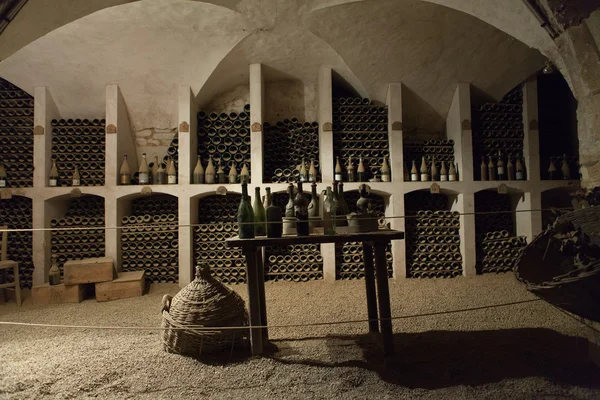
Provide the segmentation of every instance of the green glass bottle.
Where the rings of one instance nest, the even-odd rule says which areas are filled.
[[[254,212],[255,232],[255,236],[266,236],[266,216],[265,209],[262,203],[260,193],[260,187],[255,187],[255,195],[253,207]]]
[[[238,229],[239,239],[247,239],[255,237],[254,224],[254,213],[248,196],[247,185],[244,181],[242,184],[242,196],[240,204],[238,208],[237,219],[239,227]]]

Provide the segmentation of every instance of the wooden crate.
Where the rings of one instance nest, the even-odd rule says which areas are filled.
[[[104,257],[100,258],[93,258],[81,260],[71,260],[64,263],[64,283],[67,285],[103,282],[111,281],[117,277],[113,261],[110,257]]]
[[[96,300],[100,302],[136,297],[142,296],[145,288],[145,284],[144,271],[136,271],[132,272],[122,272],[118,274],[118,278],[111,282],[95,283],[95,290]]]
[[[67,285],[63,284],[55,285],[51,285],[48,283],[32,287],[32,297],[33,303],[38,305],[72,303],[79,303],[85,298],[85,285]]]

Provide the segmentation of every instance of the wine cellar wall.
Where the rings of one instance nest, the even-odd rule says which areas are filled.
[[[198,200],[198,224],[194,228],[194,266],[210,265],[211,274],[223,283],[233,284],[246,283],[245,259],[240,249],[236,248],[225,248],[223,240],[236,236],[238,232],[237,217],[237,210],[241,200],[241,195],[230,193],[226,195],[209,195]]]
[[[122,253],[122,271],[129,271],[144,270],[147,283],[174,283],[178,282],[179,271],[178,266],[179,245],[178,238],[178,199],[170,195],[154,195],[147,198],[140,198],[132,201],[132,210],[131,215],[122,217],[121,241]]]
[[[364,278],[364,260],[362,243],[356,242],[350,242],[335,246],[336,270],[336,279],[341,280],[361,279]],[[371,201],[371,205],[373,210],[380,219],[385,216],[385,201],[382,196],[371,194],[369,197]],[[344,193],[345,199],[349,206],[351,211],[355,210],[357,201],[360,197],[358,191],[349,191]],[[388,277],[393,277],[393,259],[391,251],[391,243],[386,248],[386,261]]]
[[[0,78],[0,160],[6,173],[6,188],[33,187],[33,134],[34,100],[29,94],[5,80]]]
[[[418,191],[405,194],[406,259],[407,276],[412,278],[455,277],[462,275],[462,256],[460,252],[460,221],[458,212],[449,211],[449,200],[447,196],[440,194],[431,194],[425,191]]]
[[[314,244],[298,244],[300,245],[280,246],[266,246],[264,258],[265,280],[276,281],[292,281],[296,282],[312,280],[319,280],[323,279],[323,258],[319,246]],[[282,215],[285,215],[285,209],[288,202],[289,198],[283,194],[277,194],[275,198],[274,205],[279,206],[282,210]],[[305,193],[305,197],[310,203],[310,195]]]
[[[500,194],[488,190],[475,193],[475,219],[477,272],[482,273],[491,273],[506,272],[511,270],[526,243],[526,238],[515,236],[515,219],[509,195]]]
[[[22,288],[30,288],[32,285],[32,276],[34,268],[32,260],[32,232],[8,232],[8,244],[7,255],[8,259],[19,263],[19,271],[20,283]],[[32,229],[32,200],[26,197],[18,196],[14,196],[10,199],[5,199],[0,202],[0,225],[6,226],[10,229]],[[13,269],[6,270],[8,282],[12,282]],[[0,275],[0,284],[3,283],[3,275]]]
[[[74,182],[74,173],[77,168],[80,175],[79,186],[103,186],[105,182],[105,119],[76,119],[61,119],[52,121],[52,158],[56,163],[58,174],[57,186],[78,186]]]
[[[279,121],[272,125],[268,123],[264,123],[264,182],[269,183],[285,183],[298,180],[300,171],[298,167],[302,162],[307,163],[312,162],[317,170],[319,170],[319,145],[318,122],[300,122],[294,117],[288,120]]]
[[[369,99],[357,97],[342,97],[333,99],[333,145],[335,157],[339,159],[341,165],[346,169],[351,159],[355,172],[361,158],[364,165],[367,179],[379,177],[384,158],[389,156],[388,123],[388,113],[387,106],[372,104]],[[346,180],[347,176],[342,177]]]
[[[524,136],[523,113],[523,93],[520,85],[510,92],[498,103],[488,102],[475,107],[471,110],[472,120],[474,180],[497,180],[496,171],[497,165],[500,159],[506,166],[509,162],[515,164],[523,158],[523,140]],[[482,164],[494,170],[493,174],[482,175]],[[526,179],[527,171],[525,171],[524,179]],[[502,180],[507,179],[506,174]]]
[[[105,209],[105,201],[103,197],[92,195],[85,195],[70,200],[67,210],[63,218],[58,218],[50,220],[51,234],[51,255],[55,257],[62,276],[64,263],[70,260],[77,260],[89,258],[104,257],[105,253],[105,221],[104,217]],[[61,202],[65,200],[58,199],[53,201]]]

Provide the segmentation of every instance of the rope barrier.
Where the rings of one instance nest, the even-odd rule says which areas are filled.
[[[385,320],[396,320],[421,317],[450,314],[489,309],[543,301],[539,299],[524,300],[506,303],[482,306],[453,310],[399,316],[386,319],[368,319],[312,323],[298,324],[246,326],[212,327],[207,327],[200,325],[190,325],[180,328],[145,327],[123,326],[110,326],[76,325],[44,324],[5,321],[0,321],[0,325],[7,325],[52,328],[85,329],[116,330],[137,330],[141,331],[174,329],[179,330],[209,331],[222,330],[245,330],[257,328],[276,328],[280,329],[301,327],[324,326],[374,322],[379,322]]]
[[[221,223],[201,224],[197,223],[189,224],[179,224],[175,222],[167,222],[145,224],[141,223],[138,224],[115,226],[116,227],[96,226],[68,227],[64,228],[57,227],[51,228],[27,228],[5,229],[0,229],[0,232],[24,232],[47,231],[69,231],[92,230],[109,230],[124,229],[130,231],[124,233],[136,233],[132,229],[145,228],[168,228],[172,230],[176,228],[188,227],[192,227],[214,226],[227,223]],[[539,209],[534,209],[507,211],[471,212],[461,213],[456,211],[452,216],[488,215],[501,214],[512,214],[530,212],[537,212],[561,210],[562,211],[572,211],[571,208],[543,208]],[[378,220],[423,218],[422,216],[414,215],[401,215],[399,216],[383,216],[375,218],[363,218],[366,219]],[[240,223],[236,222],[228,224],[247,225],[254,225],[259,224],[256,222],[246,222]],[[328,221],[325,218],[318,221]],[[428,217],[433,218],[437,217],[433,215]],[[438,219],[443,219],[443,216],[439,216]],[[213,232],[200,232],[203,233],[215,233]],[[273,223],[282,223],[280,222],[270,222]]]

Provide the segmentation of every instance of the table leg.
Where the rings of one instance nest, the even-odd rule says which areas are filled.
[[[394,349],[391,315],[391,311],[389,291],[385,252],[387,242],[374,242],[375,254],[375,265],[377,277],[377,292],[380,320],[381,331],[383,338],[383,346],[384,354],[389,355],[393,353]]]
[[[246,269],[249,305],[249,317],[251,326],[258,326],[262,325],[261,312],[261,301],[258,278],[257,253],[257,249],[254,247],[244,247],[243,250],[246,260]],[[250,339],[252,355],[257,355],[262,354],[263,350],[262,332],[262,328],[250,328]]]
[[[257,269],[257,277],[258,283],[259,295],[261,302],[260,312],[261,316],[262,325],[267,326],[267,319],[266,300],[265,296],[264,275],[264,268],[263,249],[259,248],[256,253],[258,262]],[[268,328],[264,327],[262,331],[263,331],[263,340],[268,342]]]
[[[369,332],[379,332],[378,323],[377,301],[376,297],[375,284],[373,260],[373,247],[369,244],[363,242],[363,253],[365,277],[366,294],[369,325]]]

